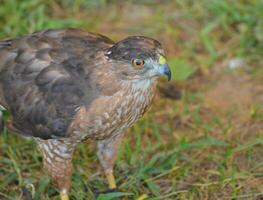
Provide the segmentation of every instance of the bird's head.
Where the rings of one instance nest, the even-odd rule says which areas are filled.
[[[171,78],[171,72],[166,60],[163,48],[162,50],[161,44],[157,41],[153,39],[141,36],[131,36],[115,44],[111,47],[106,50],[105,53],[109,61],[118,73],[122,79],[133,80],[152,79],[159,76],[166,76],[169,81]]]

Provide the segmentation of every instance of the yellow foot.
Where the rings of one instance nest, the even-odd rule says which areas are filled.
[[[148,195],[146,194],[144,194],[140,196],[137,200],[144,200],[148,198]]]
[[[69,200],[68,194],[64,192],[61,192],[60,194],[61,200]]]
[[[112,170],[108,170],[110,171],[106,171],[106,177],[108,181],[109,187],[111,189],[115,189],[116,188],[116,184],[114,176]]]

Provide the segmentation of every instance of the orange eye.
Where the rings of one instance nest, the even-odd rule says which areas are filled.
[[[139,68],[139,67],[143,67],[144,63],[144,60],[140,59],[133,59],[132,62],[133,66]]]

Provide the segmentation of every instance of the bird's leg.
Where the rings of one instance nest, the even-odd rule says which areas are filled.
[[[43,155],[43,161],[44,165],[52,179],[56,184],[60,190],[60,192],[61,200],[69,200],[68,193],[71,184],[72,166],[72,157],[75,147],[75,143],[72,143],[66,139],[62,140],[63,139],[57,139],[43,140],[37,139],[37,141],[39,148]]]
[[[110,189],[114,189],[116,188],[116,184],[113,172],[113,168],[115,160],[116,160],[118,150],[122,139],[122,135],[119,135],[108,139],[102,140],[98,142],[98,156],[101,164],[105,172],[105,173],[109,186]]]

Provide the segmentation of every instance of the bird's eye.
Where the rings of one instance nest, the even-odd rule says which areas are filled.
[[[133,59],[132,62],[133,66],[139,68],[144,66],[144,60],[142,59]]]

